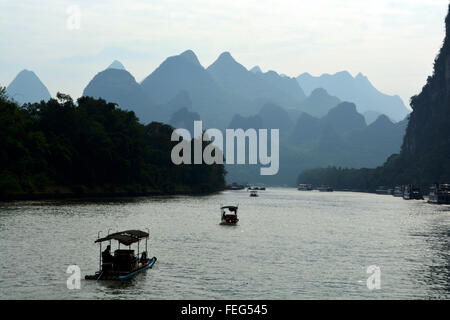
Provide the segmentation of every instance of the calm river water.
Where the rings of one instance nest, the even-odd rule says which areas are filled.
[[[0,203],[0,299],[402,299],[450,299],[450,207],[430,205],[423,201],[410,201],[383,195],[338,192],[322,193],[315,191],[305,192],[284,188],[269,188],[257,198],[250,198],[247,191],[227,191],[216,195],[197,197],[186,196],[135,198],[107,200],[35,201]],[[81,290],[68,290],[66,284],[68,266],[75,264],[80,267],[82,276],[94,273],[98,267],[98,245],[94,244],[99,229],[106,235],[107,230],[141,229],[150,228],[149,255],[159,258],[155,266],[131,280],[121,282],[105,281],[81,281]],[[240,223],[236,226],[220,226],[220,204],[239,205]],[[381,273],[381,290],[369,290],[366,285],[367,267],[372,265],[379,266]]]

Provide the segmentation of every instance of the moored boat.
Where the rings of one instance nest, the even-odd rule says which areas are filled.
[[[333,192],[333,188],[329,186],[321,186],[317,189],[321,192]]]
[[[380,194],[387,195],[392,194],[392,189],[389,188],[384,186],[380,186],[375,190],[376,194]]]
[[[405,186],[403,194],[403,198],[406,200],[422,200],[424,199],[421,191],[419,187],[411,184]]]
[[[404,192],[403,190],[403,186],[395,186],[392,194],[395,197],[403,197]]]
[[[311,184],[299,184],[297,188],[297,190],[302,191],[311,191],[313,189]]]
[[[266,187],[262,187],[254,186],[253,187],[249,187],[248,186],[247,191],[258,190],[266,190]]]
[[[86,275],[85,280],[121,280],[128,279],[145,270],[153,267],[157,259],[156,257],[148,258],[148,242],[149,234],[150,233],[138,230],[128,230],[106,235],[106,237],[98,238],[94,243],[99,243],[100,247],[99,266],[99,270],[93,275]],[[114,255],[111,254],[111,244],[112,240],[118,241],[118,249],[114,251]],[[141,254],[139,245],[141,240],[145,239],[145,250]],[[102,243],[106,241],[110,242],[105,251],[102,251]],[[135,255],[135,250],[131,250],[131,245],[137,243],[137,255]],[[128,246],[128,249],[121,249],[120,245]]]
[[[245,185],[239,184],[235,182],[233,182],[229,187],[228,185],[228,189],[231,190],[241,190],[245,189]]]
[[[450,204],[450,184],[436,183],[430,187],[430,191],[428,201],[429,203],[438,204]]]

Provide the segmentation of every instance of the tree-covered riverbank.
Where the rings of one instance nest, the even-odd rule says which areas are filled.
[[[5,95],[5,91],[1,89],[0,100],[0,199],[48,197],[82,196],[89,195],[98,196],[197,193],[208,193],[222,190],[225,185],[225,171],[223,165],[174,165],[170,157],[171,151],[176,142],[169,141],[174,128],[156,121],[147,125],[140,124],[134,113],[116,108],[115,104],[88,97],[80,97],[75,104],[69,96],[58,93],[58,100],[54,99],[44,102],[19,106]]]

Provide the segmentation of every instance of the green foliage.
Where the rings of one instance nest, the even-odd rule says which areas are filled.
[[[108,103],[101,99],[82,97],[75,104],[70,96],[58,93],[58,100],[52,99],[47,102],[23,105],[23,109],[7,99],[3,88],[0,92],[0,189],[0,195],[47,192],[64,189],[74,193],[89,192],[172,192],[181,190],[185,192],[211,192],[222,189],[225,183],[223,165],[199,166],[177,166],[172,163],[170,156],[172,148],[177,142],[170,141],[173,128],[165,124],[153,122],[147,125],[140,124],[134,113],[118,109],[115,104]]]

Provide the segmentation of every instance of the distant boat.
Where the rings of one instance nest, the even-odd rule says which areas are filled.
[[[117,232],[109,235],[103,238],[98,238],[94,243],[99,243],[100,247],[99,270],[93,275],[86,275],[85,280],[122,280],[130,278],[139,273],[153,266],[157,260],[156,257],[148,258],[147,253],[147,243],[149,236],[148,232],[137,230],[127,230],[125,231]],[[112,239],[118,241],[118,249],[114,251],[114,255],[110,254],[111,243]],[[145,239],[145,249],[140,256],[139,248],[139,244],[142,239]],[[138,251],[136,256],[134,250],[131,250],[131,244],[138,243],[137,249]],[[110,242],[106,250],[102,252],[102,243],[106,241]],[[128,249],[120,249],[120,244],[128,247]]]
[[[317,189],[321,192],[333,192],[333,188],[329,186],[321,186]]]
[[[239,221],[237,213],[238,211],[238,206],[223,206],[219,209],[221,209],[221,224],[224,225],[235,225]]]
[[[406,200],[422,200],[424,199],[421,191],[419,187],[415,186],[410,184],[411,185],[406,185],[404,189],[403,198]]]
[[[299,184],[297,188],[297,190],[304,191],[311,191],[313,189],[311,184]]]
[[[258,194],[256,190],[252,190],[250,193],[250,197],[258,197]]]
[[[429,203],[438,204],[450,204],[450,184],[446,184],[436,183],[430,187],[430,191],[428,201]]]
[[[404,194],[403,187],[404,186],[396,186],[393,191],[392,195],[395,197],[403,197],[403,192]]]
[[[248,191],[255,190],[266,190],[266,187],[259,187],[255,186],[253,187],[248,187],[247,191],[248,189]]]
[[[376,194],[382,194],[387,195],[392,194],[392,189],[390,189],[387,187],[383,186],[379,186],[376,190]]]
[[[232,183],[231,186],[228,187],[229,190],[241,190],[245,189],[245,186],[240,184],[234,183]]]

